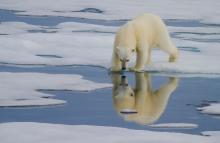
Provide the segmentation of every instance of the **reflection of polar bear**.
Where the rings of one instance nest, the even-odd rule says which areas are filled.
[[[151,84],[150,75],[146,73],[135,73],[136,83],[134,91],[127,83],[127,81],[125,77],[120,77],[120,75],[118,74],[114,74],[112,75],[113,89],[113,98],[114,106],[117,112],[124,117],[124,119],[129,121],[133,121],[137,123],[147,125],[147,124],[151,124],[158,120],[161,115],[164,111],[166,107],[169,98],[171,94],[176,88],[178,84],[178,79],[176,78],[169,78],[169,82],[164,85],[157,90],[156,91],[152,91]]]
[[[161,18],[155,15],[149,14],[144,14],[142,15],[137,17],[133,20],[122,26],[118,31],[115,38],[114,48],[112,58],[112,63],[111,70],[114,71],[119,71],[126,68],[126,63],[130,60],[132,53],[136,52],[137,53],[136,60],[136,64],[133,70],[138,71],[139,71],[143,70],[146,63],[150,63],[151,53],[151,49],[155,47],[159,47],[162,50],[166,52],[170,55],[169,60],[171,62],[175,62],[178,55],[178,51],[177,49],[171,41],[169,34],[165,25]]]

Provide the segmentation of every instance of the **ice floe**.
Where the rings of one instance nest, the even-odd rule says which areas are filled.
[[[51,124],[47,123],[25,122],[12,122],[10,123],[4,123],[0,124],[0,137],[2,142],[7,143],[15,142],[30,143],[38,143],[39,141],[43,143],[72,143],[70,142],[79,143],[90,142],[95,143],[99,143],[103,142],[107,143],[120,142],[127,142],[125,143],[133,142],[137,142],[154,143],[152,142],[162,143],[166,142],[173,143],[190,143],[194,142],[205,143],[218,143],[220,138],[219,132],[209,132],[203,133],[211,136],[194,135],[181,133],[160,132],[140,130],[136,130],[116,127],[97,126],[81,125],[73,125]]]
[[[113,26],[106,26],[91,24],[82,23],[72,22],[65,22],[61,23],[56,26],[55,26],[59,32],[83,32],[92,33],[90,32],[99,33],[112,33],[114,34],[118,28],[119,27]]]
[[[38,26],[27,24],[23,22],[4,22],[0,23],[0,34],[7,34],[5,35],[14,34],[19,34],[26,33],[29,31],[27,30],[32,30],[32,29],[36,30],[40,30],[41,28]]]
[[[218,131],[205,131],[201,133],[202,135],[207,136],[220,136],[220,132]]]
[[[201,107],[196,108],[202,112],[200,113],[209,114],[216,115],[220,115],[220,103],[210,103],[209,105],[202,107]]]
[[[8,24],[9,30],[8,35],[4,35],[0,36],[1,47],[0,48],[0,63],[17,64],[30,64],[53,65],[94,65],[109,68],[113,46],[114,37],[114,33],[117,29],[117,27],[111,27],[91,24],[67,23],[62,23],[53,28],[55,28],[57,33],[31,33],[26,30],[45,29],[45,27],[37,27],[23,23],[12,23],[9,22],[5,23],[1,23],[0,29],[6,29]],[[179,73],[206,74],[220,74],[220,64],[219,55],[220,51],[219,49],[220,43],[216,42],[202,42],[186,40],[175,38],[172,39],[176,43],[177,47],[184,47],[185,51],[180,49],[180,60],[176,63],[167,63],[168,56],[163,52],[159,50],[154,50],[152,64],[147,66],[145,70],[153,71]],[[40,55],[52,55],[61,58],[50,58],[47,56],[38,56]],[[190,38],[191,35],[183,34],[183,38]],[[196,52],[189,50],[194,47],[200,52]],[[193,31],[204,31],[204,29],[198,29]],[[184,32],[184,28],[180,28],[180,32]],[[173,31],[177,31],[174,27]],[[131,67],[134,62],[134,61],[130,65]],[[22,32],[18,30],[24,30]]]
[[[22,23],[12,23],[9,22],[5,23],[1,23],[0,29],[5,30],[8,24],[9,30],[8,35],[4,35],[0,36],[0,42],[3,44],[0,48],[0,63],[19,64],[32,64],[55,65],[71,65],[75,64],[80,65],[94,65],[109,68],[113,45],[114,35],[113,33],[117,30],[117,27],[113,27],[89,24],[69,23],[62,23],[53,28],[58,32],[54,33],[30,33],[26,30],[45,29],[45,27],[38,27]],[[215,42],[215,43],[193,41],[174,38],[172,39],[176,43],[177,47],[189,47],[189,51],[180,50],[180,60],[176,63],[168,63],[166,54],[158,50],[153,50],[153,60],[152,64],[147,66],[145,70],[152,71],[184,73],[211,74],[220,74],[220,64],[219,55],[220,51],[219,49],[220,43]],[[50,58],[38,55],[54,55],[62,58]],[[196,47],[200,52],[194,52],[190,51],[190,47]],[[192,32],[204,31],[204,27],[203,29],[192,30]],[[191,35],[183,34],[182,36],[189,39]],[[180,27],[180,32],[186,31],[190,31]],[[173,31],[177,31],[174,27]]]
[[[1,78],[0,87],[0,107],[9,106],[28,106],[49,105],[62,104],[66,102],[66,101],[50,98],[54,95],[44,93],[39,91],[40,90],[67,90],[88,91],[107,87],[111,87],[111,84],[105,83],[97,83],[87,80],[83,79],[83,77],[79,75],[57,74],[32,73],[18,73],[0,72],[0,80]]]
[[[189,129],[196,128],[199,126],[197,124],[187,123],[163,123],[159,124],[155,124],[149,125],[150,127],[157,128],[169,128],[184,129]]]

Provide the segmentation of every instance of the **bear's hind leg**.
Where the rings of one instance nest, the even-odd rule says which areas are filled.
[[[169,44],[160,45],[161,50],[162,50],[168,53],[169,55],[169,62],[176,62],[178,57],[178,50],[173,44],[169,43]]]
[[[176,62],[178,57],[178,50],[175,46],[173,49],[174,50],[172,50],[168,53],[170,54],[169,57],[169,62]]]
[[[175,57],[177,56],[171,55],[169,57],[169,62],[176,62],[177,58]]]

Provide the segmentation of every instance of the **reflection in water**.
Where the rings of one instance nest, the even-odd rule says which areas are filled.
[[[161,115],[164,111],[166,107],[169,98],[171,94],[176,88],[178,85],[178,78],[170,77],[168,82],[155,91],[152,90],[151,85],[151,79],[150,74],[146,73],[135,73],[135,78],[136,84],[134,89],[129,85],[126,76],[122,76],[119,74],[112,74],[113,90],[112,88],[114,106],[117,112],[124,120],[129,121],[133,121],[139,124],[146,125],[151,124],[155,122],[159,119]]]

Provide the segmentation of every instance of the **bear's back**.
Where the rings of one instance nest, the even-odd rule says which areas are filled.
[[[156,46],[159,42],[160,41],[164,38],[164,34],[166,36],[168,36],[168,32],[164,22],[163,21],[159,16],[153,14],[147,13],[140,15],[135,18],[131,21],[128,23],[132,24],[136,32],[137,39],[142,40],[148,39],[148,42],[152,48],[153,47]]]

